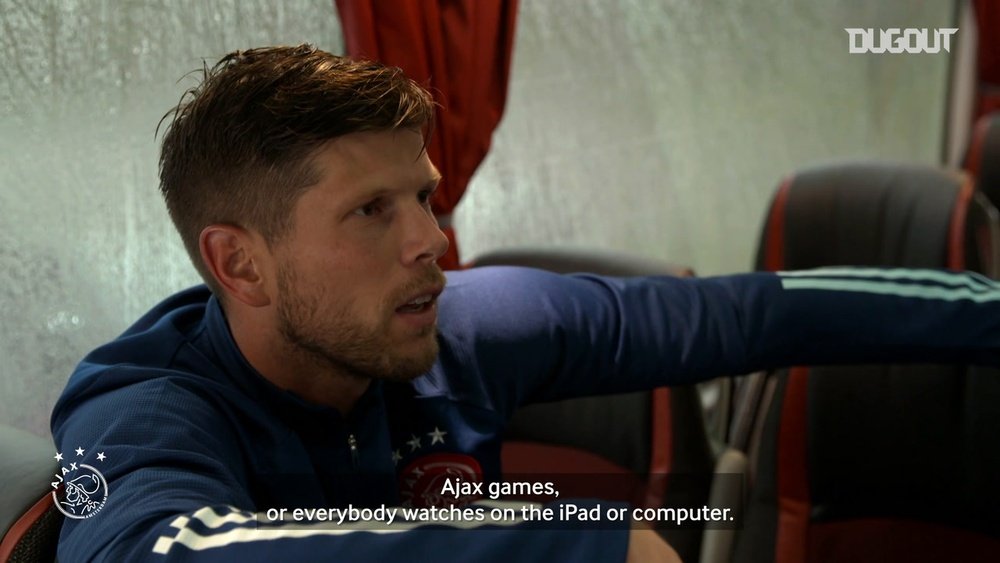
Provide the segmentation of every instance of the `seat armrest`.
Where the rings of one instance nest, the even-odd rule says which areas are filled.
[[[0,425],[0,473],[3,477],[2,496],[0,500],[0,539],[4,536],[15,521],[50,490],[49,484],[59,468],[54,458],[55,450],[51,440],[5,425]]]
[[[717,461],[715,469],[715,477],[710,491],[709,507],[731,507],[741,513],[745,502],[744,487],[748,458],[743,452],[730,448],[723,452]],[[728,563],[732,560],[737,530],[733,529],[713,529],[709,526],[704,533],[699,562],[704,563]],[[744,475],[744,479],[740,480],[730,478],[734,474]]]

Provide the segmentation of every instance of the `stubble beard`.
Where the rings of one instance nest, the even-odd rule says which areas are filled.
[[[429,371],[436,360],[439,352],[436,324],[428,327],[415,337],[425,344],[414,354],[404,356],[395,349],[389,337],[389,318],[383,318],[377,326],[367,327],[350,311],[349,304],[343,304],[335,311],[328,311],[321,307],[328,289],[323,288],[312,294],[301,293],[294,269],[287,265],[279,269],[278,276],[279,304],[278,309],[279,331],[295,356],[304,359],[304,363],[316,365],[322,371],[358,379],[380,379],[396,381],[409,381]],[[443,280],[443,274],[438,269],[396,293],[404,295],[439,279]],[[387,303],[395,303],[399,295],[393,295]],[[383,309],[391,309],[390,305],[383,303]]]

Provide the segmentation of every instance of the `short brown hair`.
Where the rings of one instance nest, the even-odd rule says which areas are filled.
[[[319,181],[309,159],[328,140],[355,132],[404,128],[421,130],[427,135],[433,123],[434,103],[431,94],[396,68],[332,55],[307,44],[294,47],[267,47],[229,53],[210,69],[205,65],[200,84],[184,93],[179,104],[163,117],[172,117],[164,136],[160,159],[160,187],[171,217],[198,272],[218,296],[221,290],[199,254],[200,231],[210,224],[230,224],[258,231],[270,245],[290,230],[293,205],[306,188]]]

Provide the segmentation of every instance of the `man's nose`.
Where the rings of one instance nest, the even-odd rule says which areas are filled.
[[[404,228],[405,235],[402,259],[405,265],[409,265],[419,262],[434,262],[445,254],[450,244],[448,238],[440,228],[436,219],[431,211],[424,206],[419,204],[407,210]]]

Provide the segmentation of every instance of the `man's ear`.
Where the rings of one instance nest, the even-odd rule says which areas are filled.
[[[229,297],[253,307],[261,307],[269,305],[271,301],[263,271],[264,249],[266,245],[261,237],[239,227],[221,224],[213,224],[204,228],[200,234],[199,246],[202,259],[218,283]]]

